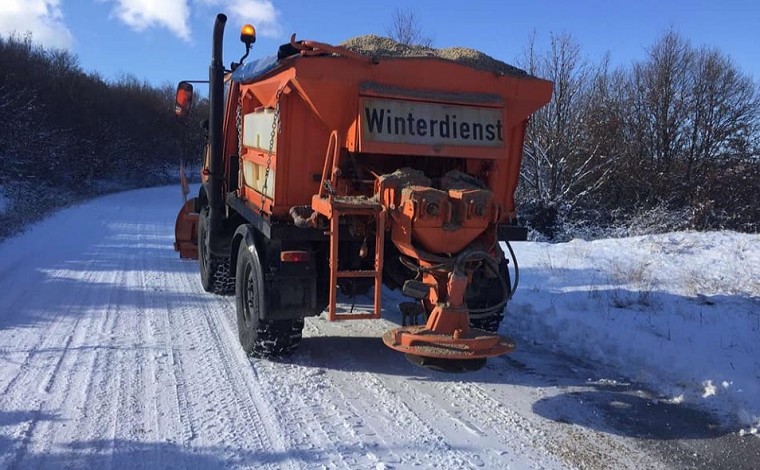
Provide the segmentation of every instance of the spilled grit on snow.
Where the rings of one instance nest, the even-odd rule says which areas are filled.
[[[642,382],[680,402],[691,403],[716,412],[729,422],[755,429],[760,421],[760,235],[729,232],[686,232],[587,242],[577,239],[565,244],[513,243],[521,268],[521,285],[511,306],[505,329],[516,335],[571,354],[613,366],[629,377]]]

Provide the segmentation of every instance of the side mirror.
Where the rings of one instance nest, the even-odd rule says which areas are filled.
[[[184,119],[189,116],[193,97],[193,85],[185,81],[183,81],[178,84],[175,101],[175,116],[180,119]]]

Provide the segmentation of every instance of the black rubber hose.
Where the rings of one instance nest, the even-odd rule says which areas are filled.
[[[514,266],[515,277],[514,283],[510,292],[509,298],[511,299],[515,293],[517,289],[519,282],[519,268],[516,256],[510,243],[507,240],[506,244],[508,249]]]

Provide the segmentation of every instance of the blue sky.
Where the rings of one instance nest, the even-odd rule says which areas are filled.
[[[523,50],[530,33],[535,30],[539,47],[546,44],[550,33],[568,32],[575,37],[590,60],[596,61],[609,50],[614,64],[628,64],[645,56],[646,50],[664,31],[671,27],[697,46],[713,46],[730,55],[742,70],[760,82],[760,26],[760,2],[748,0],[649,0],[627,1],[555,0],[511,1],[397,0],[312,1],[301,0],[275,1],[263,0],[0,0],[0,33],[31,31],[35,40],[45,45],[65,48],[76,54],[82,67],[88,71],[95,71],[107,79],[115,79],[124,74],[130,74],[156,85],[176,83],[180,79],[206,78],[210,55],[210,33],[215,13],[222,11],[231,16],[226,33],[225,63],[237,60],[243,52],[238,39],[238,29],[245,22],[253,23],[259,34],[252,56],[269,55],[294,32],[301,38],[337,43],[353,36],[370,33],[384,34],[396,7],[414,10],[424,32],[433,38],[435,47],[463,46],[478,49],[507,62],[515,63]]]

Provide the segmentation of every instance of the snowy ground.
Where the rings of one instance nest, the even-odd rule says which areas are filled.
[[[572,355],[612,366],[629,377],[656,389],[676,403],[688,402],[715,411],[729,424],[744,426],[743,432],[756,433],[760,420],[760,236],[730,232],[697,233],[688,232],[588,242],[579,239],[565,244],[515,243],[517,258],[523,269],[521,289],[511,305],[507,329],[522,337]]]
[[[738,430],[749,430],[758,417],[758,289],[760,250],[758,237],[731,233],[687,234],[559,245],[515,244],[521,267],[521,286],[502,331],[519,339],[516,353],[492,360],[480,372],[458,375],[442,374],[415,367],[381,344],[380,335],[398,321],[397,294],[385,293],[385,320],[330,323],[321,318],[307,320],[302,347],[295,356],[281,363],[247,359],[236,342],[233,299],[202,293],[195,263],[180,260],[172,250],[174,218],[180,204],[178,188],[158,188],[108,196],[62,212],[0,246],[0,468],[666,468],[671,466],[753,468],[760,457],[756,437],[738,437]],[[726,427],[686,405],[693,402],[722,412]]]

